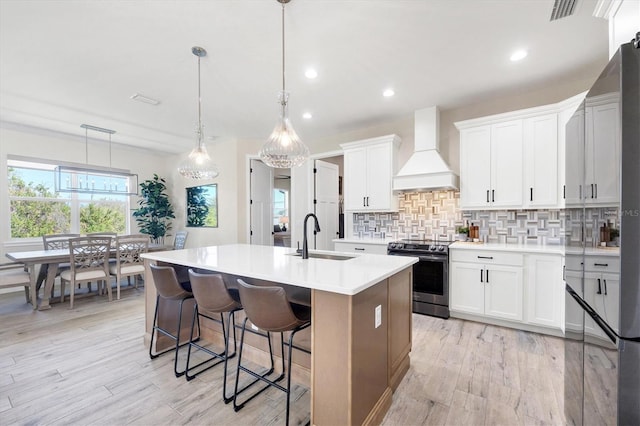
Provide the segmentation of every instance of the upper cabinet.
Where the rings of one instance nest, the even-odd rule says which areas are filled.
[[[522,120],[517,120],[487,125],[474,126],[460,131],[461,168],[460,178],[461,194],[460,206],[464,209],[485,208],[496,208],[519,207],[522,202]]]
[[[469,210],[561,208],[564,203],[565,192],[574,190],[565,187],[565,137],[581,137],[576,133],[580,128],[577,118],[564,128],[571,117],[570,113],[585,95],[580,95],[559,103],[454,123],[460,132],[460,208]],[[578,148],[578,146],[566,147],[568,156],[573,155],[569,150]],[[576,182],[566,182],[570,185],[580,185]]]
[[[397,211],[397,201],[392,192],[392,181],[395,171],[395,159],[400,140],[396,134],[353,142],[340,145],[344,152],[344,205],[346,211],[374,211],[378,212],[391,211]]]
[[[618,185],[620,166],[620,122],[619,103],[605,98],[589,98],[585,106],[585,179],[584,196],[586,205],[617,205],[619,198],[619,189]]]

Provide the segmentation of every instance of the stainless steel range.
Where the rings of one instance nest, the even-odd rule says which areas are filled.
[[[425,240],[417,240],[407,239],[389,243],[387,253],[391,255],[412,256],[419,258],[419,262],[413,265],[413,312],[444,318],[449,318],[449,298],[448,265],[449,245],[453,242],[447,241]]]

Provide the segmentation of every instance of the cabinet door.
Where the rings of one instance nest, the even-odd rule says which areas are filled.
[[[618,274],[613,274],[585,273],[585,300],[602,318],[610,326],[617,332],[619,324],[619,307],[620,285]],[[585,333],[600,337],[607,340],[608,338],[595,323],[592,319],[587,316],[585,323]]]
[[[494,265],[489,265],[485,270],[485,315],[498,318],[518,321],[522,321],[523,317],[523,287],[522,268]]]
[[[560,256],[553,256],[529,255],[527,263],[527,295],[526,299],[527,317],[528,323],[541,325],[556,328],[562,328],[562,309],[564,305],[564,288],[562,280],[562,273],[561,260]]]
[[[523,162],[522,147],[523,143],[522,120],[514,120],[512,121],[491,125],[491,203],[493,207],[507,207],[522,208],[522,192]]]
[[[581,206],[583,198],[583,178],[585,157],[584,136],[584,128],[585,124],[584,111],[579,108],[569,120],[565,128],[565,148],[566,152],[565,157],[566,164],[565,175],[565,186],[564,190],[565,204],[568,207]]]
[[[543,116],[526,119],[523,124],[525,157],[525,173],[526,179],[524,187],[524,207],[556,207],[558,203],[558,123],[557,114],[549,114]]]
[[[480,126],[475,128],[465,129],[460,132],[460,150],[461,156],[460,160],[461,164],[460,185],[461,190],[460,197],[460,208],[486,208],[489,204],[489,195],[491,183],[491,133],[490,126]]]
[[[365,200],[367,209],[375,211],[384,211],[393,210],[392,205],[392,173],[393,173],[391,160],[392,156],[392,149],[391,144],[381,144],[367,148],[366,163],[368,167],[366,177],[367,191]]]
[[[451,262],[450,277],[450,309],[456,311],[464,312],[481,315],[484,314],[484,282],[481,282],[481,276],[484,272],[482,264],[478,264],[458,262]]]
[[[357,148],[344,151],[344,196],[345,210],[352,210],[361,211],[365,208],[366,186],[366,165],[367,157],[365,148]]]
[[[617,103],[595,106],[591,110],[591,125],[593,144],[593,182],[586,182],[594,185],[594,191],[593,198],[587,201],[599,204],[616,205],[619,200],[619,190],[618,186],[620,165],[619,156],[620,142],[619,119],[619,108]]]
[[[584,311],[580,305],[574,301],[566,303],[565,322],[565,332],[577,332],[582,333],[584,328]],[[566,270],[565,275],[565,280],[574,290],[580,293],[582,289],[582,272]],[[573,297],[566,295],[567,300]]]

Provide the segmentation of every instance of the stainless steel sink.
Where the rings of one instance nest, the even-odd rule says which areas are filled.
[[[313,258],[330,260],[334,260],[343,261],[355,258],[357,256],[340,255],[336,255],[324,253],[316,253],[310,252],[309,254],[309,258]],[[301,253],[291,253],[287,255],[301,257]]]

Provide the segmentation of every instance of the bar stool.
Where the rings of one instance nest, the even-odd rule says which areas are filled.
[[[248,402],[271,386],[281,390],[287,394],[286,413],[286,425],[289,423],[291,372],[293,341],[295,334],[311,325],[311,307],[290,303],[283,288],[276,286],[256,286],[248,284],[242,280],[237,279],[240,298],[246,314],[242,327],[234,393],[234,410],[238,411]],[[244,338],[247,320],[257,327],[267,332],[271,362],[271,369],[265,373],[259,374],[241,365]],[[281,336],[282,374],[271,380],[266,377],[273,371],[273,355],[270,336],[271,332],[279,332]],[[258,381],[262,381],[266,383],[264,387],[241,403],[238,403],[238,395]],[[240,370],[256,378],[239,391],[238,389]],[[284,331],[290,331],[287,368],[285,370],[284,351]],[[286,373],[287,379],[287,384],[286,388],[276,383],[283,379]]]
[[[228,360],[236,356],[235,312],[242,310],[237,289],[228,289],[221,274],[199,273],[189,268],[189,274],[192,291],[196,302],[193,317],[187,357],[186,376],[187,381],[191,380],[201,373],[223,362],[224,366],[223,385],[223,399],[226,404],[233,400],[233,396],[228,397],[226,392]],[[203,317],[221,323],[224,341],[224,350],[221,354],[202,346],[193,339],[195,324],[199,323],[200,317]],[[191,367],[191,358],[192,348],[196,348],[212,356]],[[233,353],[229,354],[229,340],[231,329],[233,330]],[[190,375],[191,371],[212,361],[216,362]],[[228,317],[225,325],[225,312]]]
[[[172,266],[159,266],[151,264],[150,267],[157,293],[156,303],[149,352],[150,359],[154,359],[163,354],[173,350],[175,352],[174,369],[174,373],[176,377],[180,377],[186,373],[186,369],[179,372],[177,367],[178,361],[179,348],[188,344],[188,342],[181,345],[179,339],[181,327],[183,307],[185,301],[194,298],[192,293],[184,289],[178,281],[175,271]],[[163,328],[158,325],[158,315],[160,300],[161,298],[167,301],[179,302],[179,312],[177,322],[177,329],[175,336],[172,330],[168,330]],[[160,333],[175,340],[175,348],[170,348],[158,353],[153,354],[154,337],[156,333]],[[198,335],[200,334],[199,321],[198,323]]]

